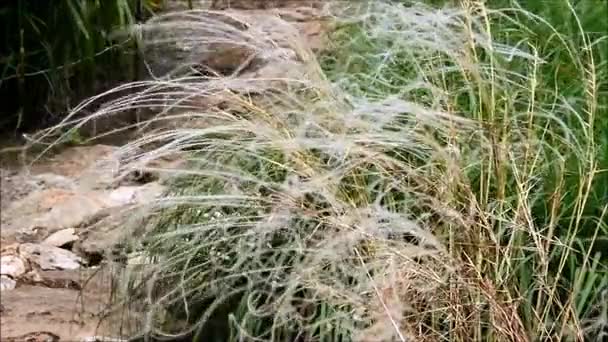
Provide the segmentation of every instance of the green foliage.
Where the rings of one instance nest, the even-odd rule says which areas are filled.
[[[357,24],[343,26],[334,36],[338,49],[324,57],[324,66],[332,78],[360,96],[376,97],[397,96],[425,103],[431,101],[428,95],[411,89],[412,81],[429,82],[438,89],[437,95],[446,96],[451,111],[478,121],[483,126],[494,149],[487,154],[462,145],[461,155],[471,164],[466,164],[469,185],[476,198],[476,205],[499,212],[502,218],[491,223],[498,240],[506,251],[501,265],[511,265],[494,276],[512,292],[514,297],[523,297],[519,311],[530,336],[560,336],[553,326],[538,327],[538,316],[544,324],[559,321],[569,303],[574,302],[574,325],[592,320],[608,289],[608,217],[606,213],[608,202],[608,19],[608,2],[599,0],[511,1],[494,0],[486,2],[487,8],[478,1],[458,1],[464,10],[473,13],[488,13],[486,23],[473,23],[487,26],[488,39],[502,52],[474,48],[463,60],[470,65],[460,65],[440,53],[427,60],[416,58],[416,52],[400,47],[397,31],[391,35],[374,32],[374,23],[365,28]],[[519,210],[530,210],[529,223],[535,231],[511,232],[509,226]],[[542,60],[535,62],[507,53],[513,46]],[[546,240],[547,251],[539,251],[538,238]],[[533,275],[547,273],[548,285]],[[549,258],[545,267],[539,267],[542,258]],[[470,254],[489,258],[493,258],[477,251]],[[601,333],[596,328],[590,336]]]
[[[23,129],[44,127],[60,118],[65,111],[93,93],[120,82],[131,81],[136,77],[133,56],[128,53],[133,46],[134,41],[114,41],[110,38],[112,31],[133,24],[153,2],[136,0],[63,0],[51,1],[15,0],[0,3],[0,35],[2,42],[0,49],[0,91],[3,98],[8,99],[0,110],[0,130]]]

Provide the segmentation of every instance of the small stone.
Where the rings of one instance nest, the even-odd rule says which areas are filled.
[[[15,279],[19,277],[24,274],[27,270],[26,262],[23,259],[16,255],[2,255],[0,258],[0,275],[9,277]]]
[[[42,243],[48,245],[57,247],[61,247],[66,245],[79,239],[77,235],[74,228],[68,228],[56,232],[47,237]]]
[[[16,286],[16,281],[8,276],[2,275],[0,277],[0,291],[11,290],[15,288]]]

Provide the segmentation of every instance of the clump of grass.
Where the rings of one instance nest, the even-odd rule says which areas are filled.
[[[153,121],[188,121],[180,126],[146,133],[124,149],[145,151],[127,160],[127,167],[146,168],[147,163],[168,154],[183,154],[189,163],[175,171],[170,192],[147,211],[148,233],[139,242],[155,260],[153,276],[145,282],[151,318],[162,308],[185,321],[194,340],[229,340],[364,341],[447,340],[579,340],[601,336],[606,325],[604,302],[608,277],[600,245],[607,235],[607,209],[600,186],[605,181],[604,106],[600,98],[603,60],[594,54],[603,38],[592,42],[581,29],[583,51],[573,49],[568,39],[542,18],[520,8],[494,10],[472,0],[459,7],[431,8],[418,4],[407,6],[389,2],[376,2],[350,10],[332,40],[339,43],[322,61],[323,69],[295,35],[284,35],[284,41],[271,41],[245,35],[205,10],[175,17],[176,24],[214,32],[200,42],[228,41],[268,54],[279,47],[294,49],[306,72],[306,79],[280,79],[262,94],[251,94],[252,89],[271,80],[258,78],[188,76],[173,80],[159,80],[129,85],[139,92],[114,101],[88,119],[139,107],[165,108]],[[541,49],[530,42],[514,41],[498,30],[505,21],[516,38],[531,34],[531,22],[555,33],[551,43],[570,59],[578,90],[565,94],[550,72],[554,49]],[[228,105],[202,108],[197,100],[221,97]],[[162,324],[151,319],[146,330],[160,334]],[[63,126],[85,124],[67,119]],[[273,23],[291,33],[284,22]]]

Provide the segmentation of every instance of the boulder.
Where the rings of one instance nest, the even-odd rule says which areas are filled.
[[[254,58],[258,48],[254,38],[247,35],[248,24],[241,20],[235,19],[228,15],[209,12],[202,12],[194,15],[177,13],[156,18],[144,25],[144,41],[143,54],[147,63],[145,72],[151,73],[150,77],[163,77],[169,75],[177,76],[184,73],[191,73],[193,68],[210,75],[228,75],[245,66]]]
[[[13,279],[16,279],[26,273],[28,269],[26,260],[17,255],[9,254],[0,256],[0,275],[9,277]]]
[[[69,190],[73,190],[77,187],[75,181],[65,176],[60,175],[51,173],[44,173],[40,174],[32,175],[33,180],[42,188],[46,189],[51,188],[55,188]]]
[[[57,247],[41,244],[25,243],[20,246],[19,249],[20,256],[28,260],[42,270],[72,270],[80,268],[83,261],[80,257],[71,252]]]
[[[46,245],[49,245],[57,247],[61,247],[78,240],[78,235],[76,235],[76,230],[73,228],[66,228],[53,233],[45,239],[42,243]]]
[[[0,207],[3,209],[7,208],[13,203],[25,197],[35,191],[41,191],[50,188],[57,188],[71,190],[75,188],[75,182],[68,178],[60,175],[50,173],[36,174],[32,174],[28,172],[20,171],[22,172],[0,170],[1,175],[0,179],[1,183],[0,188]]]
[[[109,198],[116,204],[121,204],[104,211],[98,216],[96,221],[90,221],[86,227],[82,227],[79,232],[79,240],[74,243],[73,250],[77,253],[85,257],[93,264],[104,258],[115,258],[115,247],[132,242],[134,236],[139,236],[144,233],[145,222],[139,220],[146,216],[139,213],[138,209],[146,210],[146,206],[150,204],[163,194],[166,187],[156,182],[138,186],[124,186],[109,192]]]
[[[107,195],[110,202],[117,206],[128,205],[132,204],[141,205],[151,202],[158,198],[165,190],[164,186],[156,182],[149,183],[139,186],[122,186],[112,191]]]
[[[295,41],[302,41],[317,51],[323,44],[322,39],[325,28],[321,12],[317,9],[307,7],[297,0],[298,7],[275,9],[271,11],[246,11],[240,10],[216,11],[202,11],[194,14],[172,13],[155,19],[144,25],[144,54],[149,72],[156,77],[192,72],[193,68],[209,75],[238,75],[243,72],[250,72],[266,65],[270,65],[283,58],[284,51],[276,52],[283,49],[293,49]],[[253,4],[248,0],[241,5],[225,6],[217,3],[217,9],[234,8],[260,9],[259,5]],[[298,57],[295,51],[291,51],[288,56]]]
[[[26,196],[33,191],[38,190],[38,186],[28,177],[22,173],[16,171],[0,169],[0,214],[4,212],[4,209],[8,207],[12,203]]]
[[[113,204],[105,193],[91,191],[79,192],[55,188],[32,193],[12,204],[2,212],[2,227],[4,237],[8,239],[13,238],[19,241],[39,241],[40,237],[44,237],[63,229],[77,227],[90,217]]]

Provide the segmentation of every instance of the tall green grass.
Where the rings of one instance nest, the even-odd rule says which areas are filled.
[[[0,111],[0,128],[4,131],[42,128],[60,121],[62,115],[84,99],[103,89],[110,88],[121,82],[130,82],[138,77],[133,52],[134,40],[115,41],[111,37],[112,31],[132,25],[153,10],[158,1],[140,0],[110,0],[106,1],[74,0],[42,1],[17,0],[0,3],[0,36],[2,43],[0,50],[0,93],[8,100]]]
[[[169,335],[156,313],[167,308],[173,319],[184,321],[191,336],[200,340],[339,341],[528,341],[601,340],[606,333],[608,205],[608,110],[606,97],[608,32],[593,18],[601,8],[558,1],[542,7],[522,7],[515,3],[466,1],[441,7],[384,1],[341,3],[329,53],[316,59],[287,24],[273,18],[285,34],[275,40],[238,30],[212,12],[196,11],[167,18],[190,28],[187,36],[173,38],[207,44],[230,41],[269,55],[281,47],[294,49],[306,72],[304,79],[273,78],[273,87],[260,95],[254,91],[271,80],[253,76],[244,78],[188,76],[173,80],[142,82],[129,85],[137,94],[115,100],[86,119],[62,123],[79,126],[99,116],[110,116],[135,107],[159,107],[163,109],[152,122],[172,121],[169,129],[142,132],[142,138],[124,147],[126,152],[139,149],[144,152],[126,159],[125,167],[157,170],[146,164],[167,154],[181,154],[189,163],[172,172],[171,191],[145,211],[148,234],[133,245],[155,258],[139,284],[132,284],[132,294],[146,295],[150,315],[146,331]],[[202,108],[201,101],[222,97],[224,105]],[[88,102],[76,109],[86,111]]]
[[[560,339],[574,331],[580,339],[583,322],[593,321],[604,301],[608,282],[608,257],[606,241],[608,237],[608,95],[608,38],[607,3],[600,1],[580,1],[571,3],[565,0],[545,2],[491,1],[488,7],[477,1],[461,1],[465,17],[455,24],[470,34],[469,49],[454,59],[441,52],[420,56],[418,37],[400,36],[401,25],[420,26],[418,17],[393,15],[391,19],[371,17],[363,27],[359,24],[347,25],[337,32],[337,52],[327,57],[325,65],[332,79],[343,84],[360,96],[397,96],[429,103],[434,96],[408,88],[413,80],[434,85],[450,111],[477,121],[483,126],[490,145],[487,154],[476,151],[476,146],[465,146],[462,155],[473,158],[462,166],[466,173],[466,183],[475,207],[493,215],[486,220],[490,241],[473,241],[493,246],[489,251],[462,249],[467,259],[474,260],[477,271],[488,276],[494,284],[503,287],[517,303],[517,311],[529,335],[542,340],[550,336]],[[493,45],[492,49],[478,49],[476,39]],[[591,329],[606,329],[603,315]],[[476,15],[482,16],[480,23],[470,19]]]

